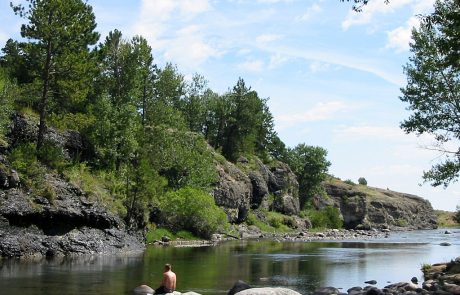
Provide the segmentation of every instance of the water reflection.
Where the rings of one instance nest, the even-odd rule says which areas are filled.
[[[136,285],[147,284],[155,288],[159,284],[164,263],[171,263],[178,276],[178,289],[182,291],[190,290],[203,294],[225,294],[235,281],[241,279],[255,286],[285,286],[306,294],[321,286],[330,286],[341,287],[345,290],[355,285],[364,286],[364,281],[376,279],[380,288],[390,282],[408,281],[413,276],[421,277],[420,266],[424,263],[432,263],[449,260],[457,256],[460,249],[460,231],[455,231],[453,235],[445,236],[440,231],[395,234],[389,239],[382,241],[348,242],[281,243],[270,241],[239,241],[226,243],[217,247],[183,248],[149,248],[144,254],[118,257],[108,256],[94,256],[48,260],[37,262],[25,262],[18,260],[0,260],[0,286],[1,294],[23,295],[62,294],[128,294]],[[447,240],[454,245],[448,247],[439,246],[439,242]]]

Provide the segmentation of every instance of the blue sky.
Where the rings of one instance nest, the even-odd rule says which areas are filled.
[[[120,29],[127,39],[136,34],[146,37],[153,49],[155,61],[161,66],[168,62],[173,62],[186,77],[191,77],[193,73],[203,74],[209,81],[209,87],[222,94],[241,77],[263,97],[270,97],[269,104],[275,119],[276,129],[284,142],[292,147],[299,143],[325,147],[328,151],[328,159],[332,162],[330,173],[344,180],[350,179],[356,182],[359,177],[365,177],[369,185],[418,195],[429,200],[434,208],[453,211],[460,202],[460,184],[453,184],[447,189],[432,187],[422,183],[421,174],[440,159],[438,153],[425,149],[434,141],[428,136],[405,135],[399,128],[400,122],[409,116],[405,104],[399,100],[400,88],[406,83],[402,67],[409,60],[410,29],[418,24],[417,15],[431,12],[434,0],[397,0],[385,5],[383,0],[374,0],[360,13],[352,12],[350,3],[342,3],[336,0],[157,0],[87,0],[94,9],[102,39],[111,29]],[[0,45],[10,37],[18,38],[21,19],[14,15],[9,7],[10,0],[0,0]]]

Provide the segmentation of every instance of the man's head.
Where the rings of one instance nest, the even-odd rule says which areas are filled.
[[[166,271],[170,271],[172,267],[171,268],[171,264],[165,264],[164,269]]]

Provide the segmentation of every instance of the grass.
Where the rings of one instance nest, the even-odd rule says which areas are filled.
[[[259,219],[253,211],[250,211],[248,215],[247,222],[246,220],[247,225],[252,225],[258,227],[262,232],[277,233],[281,233],[292,232],[293,230],[294,221],[291,216],[284,215],[280,213],[271,211],[267,211],[260,211],[265,217],[265,221]]]
[[[429,271],[430,269],[431,271],[432,265],[428,263],[423,263],[421,267],[422,272],[424,272],[424,273]]]
[[[147,242],[150,243],[161,240],[163,236],[167,236],[172,240],[180,239],[189,240],[199,240],[199,238],[198,238],[191,233],[187,231],[179,231],[175,234],[165,228],[156,228],[151,226],[151,227],[147,233],[146,238]]]
[[[436,210],[435,212],[436,214],[439,227],[447,228],[451,228],[460,227],[460,225],[455,219],[455,212],[441,211],[443,210]]]

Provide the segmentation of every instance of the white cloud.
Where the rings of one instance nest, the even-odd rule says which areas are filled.
[[[330,70],[331,66],[329,63],[326,63],[318,61],[314,61],[310,64],[309,68],[312,73],[316,73],[323,72]]]
[[[275,55],[271,55],[270,60],[268,67],[270,69],[275,69],[279,67],[284,64],[284,63],[288,61],[288,59],[287,57],[280,54],[273,54]]]
[[[8,35],[2,31],[0,31],[0,43],[2,47],[6,42],[8,39]]]
[[[351,26],[358,25],[362,25],[370,23],[373,19],[376,14],[385,14],[394,12],[397,9],[409,4],[415,0],[399,0],[397,1],[392,1],[391,0],[389,4],[385,4],[384,1],[371,1],[364,7],[363,11],[358,13],[353,11],[350,11],[342,23],[342,28],[347,31]]]
[[[307,122],[318,121],[322,121],[330,119],[334,117],[338,113],[346,110],[350,108],[345,102],[341,101],[330,101],[328,102],[323,102],[317,103],[314,107],[309,110],[305,112],[294,114],[289,114],[277,116],[275,119],[281,123],[290,123],[290,124]]]
[[[398,73],[388,72],[382,68],[386,67],[378,60],[368,60],[364,58],[356,58],[339,53],[333,52],[315,50],[288,48],[290,47],[281,47],[259,46],[260,49],[263,50],[288,57],[302,58],[303,59],[313,61],[341,66],[357,70],[373,74],[390,83],[400,86],[405,85],[405,78],[399,71]]]
[[[259,45],[263,45],[280,39],[283,37],[281,35],[273,34],[264,34],[262,35],[258,35],[260,36],[256,37],[256,41]]]
[[[435,0],[420,0],[416,2],[413,7],[413,10],[415,14],[424,14],[433,11],[433,7],[435,2]]]
[[[222,54],[217,50],[205,42],[204,38],[200,32],[200,27],[196,25],[192,25],[178,30],[176,38],[168,42],[168,45],[165,51],[164,56],[166,60],[172,60],[184,66],[192,68],[197,66],[208,59],[208,58],[220,56]]]
[[[308,8],[304,14],[297,18],[297,20],[302,21],[309,21],[316,15],[323,11],[322,10],[321,6],[318,4],[316,3],[314,4]]]
[[[261,72],[264,67],[264,62],[261,60],[251,60],[247,61],[238,65],[238,67],[244,70],[255,72]]]
[[[409,44],[410,44],[412,32],[413,27],[418,28],[420,24],[418,17],[411,17],[404,26],[399,27],[387,33],[387,37],[388,39],[387,43],[386,48],[394,49],[398,52],[408,51],[410,48]]]
[[[183,67],[190,68],[195,68],[210,58],[220,56],[222,53],[215,44],[211,44],[207,39],[205,32],[206,28],[192,22],[197,16],[212,9],[209,0],[160,0],[154,1],[146,0],[142,0],[139,17],[132,30],[134,34],[138,34],[143,36],[148,39],[149,43],[155,51],[160,51],[166,60],[172,60]]]

